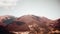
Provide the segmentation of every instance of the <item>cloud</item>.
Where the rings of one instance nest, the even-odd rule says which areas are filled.
[[[16,4],[17,0],[0,0],[0,8],[5,9],[12,9]]]

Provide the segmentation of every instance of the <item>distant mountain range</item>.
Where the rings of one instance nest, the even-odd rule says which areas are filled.
[[[32,15],[26,15],[19,17],[18,18],[13,16],[7,15],[3,16],[0,16],[0,26],[3,26],[7,28],[8,30],[13,31],[29,31],[30,30],[29,26],[31,25],[35,25],[35,24],[42,28],[45,28],[47,31],[48,27],[52,27],[56,29],[60,30],[60,18],[55,20],[52,20],[45,17],[43,17]]]

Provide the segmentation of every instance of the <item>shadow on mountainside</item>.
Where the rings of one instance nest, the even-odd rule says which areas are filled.
[[[0,34],[15,34],[13,33],[8,31],[5,27],[1,26],[0,27]]]

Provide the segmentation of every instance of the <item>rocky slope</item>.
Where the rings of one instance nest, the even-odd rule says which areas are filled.
[[[39,32],[37,31],[42,31],[43,29],[44,34],[48,34],[46,33],[49,32],[51,28],[57,29],[60,30],[60,19],[54,20],[49,19],[45,17],[41,17],[33,15],[25,15],[17,18],[13,16],[5,15],[7,16],[0,16],[0,26],[2,26],[6,27],[9,31],[33,31],[31,30],[35,31]],[[42,29],[41,30],[41,28],[42,28]]]

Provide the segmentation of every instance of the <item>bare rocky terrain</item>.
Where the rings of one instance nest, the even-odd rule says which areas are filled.
[[[8,32],[18,34],[57,34],[58,33],[59,34],[60,32],[60,18],[56,19],[57,20],[52,20],[45,17],[43,17],[32,15],[26,15],[19,17],[18,18],[13,16],[6,15],[4,16],[0,16],[0,26],[4,27],[7,31],[8,29]],[[3,29],[3,28],[2,27],[2,29]],[[1,30],[1,29],[0,28],[0,30]]]

